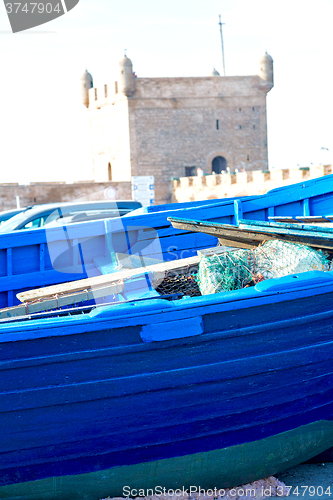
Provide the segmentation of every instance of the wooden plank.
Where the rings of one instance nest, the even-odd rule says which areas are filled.
[[[293,243],[307,245],[321,249],[333,250],[333,234],[327,233],[328,228],[320,228],[320,232],[314,227],[310,227],[296,230],[289,227],[283,228],[285,227],[277,228],[279,227],[259,226],[253,225],[252,227],[244,224],[240,224],[239,229],[243,231],[248,231],[256,241],[262,241],[266,240],[279,239]]]
[[[333,216],[272,216],[274,217],[269,216],[268,219],[271,221],[276,222],[295,223],[314,224],[318,223],[318,224],[322,223],[327,224],[333,223]]]
[[[189,231],[201,232],[212,235],[217,236],[221,244],[244,248],[250,248],[258,245],[262,242],[267,240],[278,239],[292,243],[308,245],[317,248],[333,251],[333,230],[330,228],[317,228],[312,226],[301,229],[292,224],[274,223],[244,220],[237,226],[214,223],[216,224],[199,221],[194,221],[170,218],[171,223],[176,227],[188,228]]]
[[[58,309],[64,306],[71,305],[79,302],[83,302],[94,299],[107,296],[109,295],[122,293],[124,287],[122,283],[114,284],[107,286],[99,287],[82,290],[77,293],[62,295],[58,295],[51,298],[40,299],[36,301],[27,302],[13,307],[2,309],[0,311],[0,319],[22,316],[27,316],[31,314],[54,309]]]
[[[229,224],[225,224],[218,222],[212,222],[175,218],[170,218],[171,223],[175,227],[187,228],[188,231],[199,232],[203,232],[217,236],[221,229],[231,230],[235,230],[235,228],[245,227],[250,228],[262,228],[268,231],[275,229],[280,232],[286,231],[291,233],[294,232],[298,234],[310,234],[329,238],[333,238],[333,230],[330,226],[320,227],[306,225],[301,228],[294,220],[290,221],[287,217],[288,223],[284,223],[275,221],[270,222],[244,219],[240,220],[240,224],[236,226]]]
[[[295,217],[293,216],[268,216],[269,221],[281,222],[288,223],[296,223],[297,221]]]
[[[159,273],[163,277],[167,271],[178,269],[186,268],[193,265],[198,264],[200,260],[200,256],[194,256],[189,258],[170,261],[150,266],[116,272],[108,275],[99,276],[71,282],[60,284],[19,293],[17,297],[21,302],[25,302],[42,298],[51,297],[54,295],[64,293],[77,292],[94,287],[105,285],[110,285],[118,281],[128,279],[134,276],[150,272],[154,273],[155,278]]]
[[[183,229],[187,228],[188,231],[196,232],[200,232],[214,236],[219,238],[219,242],[223,245],[230,247],[236,247],[245,248],[246,242],[243,237],[238,238],[235,231],[236,226],[214,223],[206,223],[202,221],[192,221],[181,219],[173,219],[169,218],[173,226],[178,228],[180,227]],[[259,243],[254,239],[249,243],[250,247],[256,246]],[[229,232],[227,228],[232,228]]]
[[[242,220],[239,227],[243,226],[242,227],[261,228],[269,232],[273,231],[286,232],[291,234],[300,235],[310,235],[314,237],[321,237],[329,239],[333,239],[333,229],[330,225],[322,226],[317,226],[309,224],[305,224],[301,227],[296,223],[282,223],[273,221],[271,222],[252,220]]]

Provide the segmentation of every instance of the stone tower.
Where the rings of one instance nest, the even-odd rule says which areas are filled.
[[[199,166],[205,174],[219,173],[225,170],[268,170],[266,110],[266,95],[273,86],[273,60],[267,53],[260,59],[259,75],[223,77],[215,70],[208,77],[138,78],[134,76],[131,60],[126,56],[120,61],[118,82],[89,90],[89,109],[91,124],[93,162],[95,181],[131,181],[131,176],[146,175],[155,175],[155,198],[157,203],[169,202],[170,196],[170,178],[196,175]],[[85,76],[86,85],[89,86],[89,77]]]
[[[88,108],[89,106],[89,89],[94,87],[93,86],[93,79],[90,73],[86,70],[82,76],[81,79],[81,91],[82,101],[84,105]]]
[[[118,91],[128,97],[131,96],[134,91],[134,81],[133,68],[131,60],[125,55],[123,59],[119,63],[119,74],[118,87]]]
[[[259,77],[260,77],[262,81],[262,85],[265,85],[267,93],[272,88],[274,84],[273,65],[273,60],[271,56],[266,52],[265,53],[260,60],[260,64]]]

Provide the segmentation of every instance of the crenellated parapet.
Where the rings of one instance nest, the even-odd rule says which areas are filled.
[[[99,109],[107,105],[113,105],[120,100],[126,99],[126,95],[119,93],[118,88],[118,81],[114,82],[111,82],[107,84],[97,87],[91,88],[89,91],[89,110],[95,109]]]
[[[87,72],[82,76],[83,99],[84,104],[91,109],[99,109],[104,106],[109,104],[113,105],[118,101],[130,97],[133,93],[135,89],[135,82],[136,78],[134,76],[132,62],[126,55],[119,61],[119,71],[118,80],[114,82],[106,84],[100,87],[94,87],[90,84],[89,77],[92,79],[91,75],[87,76]],[[85,94],[85,88],[86,90],[87,94]]]
[[[333,173],[332,165],[319,165],[302,168],[288,169],[276,169],[269,171],[262,171],[258,170],[243,172],[233,172],[216,175],[205,175],[201,177],[184,177],[172,180],[173,202],[183,202],[199,200],[214,199],[245,196],[252,196],[264,194],[272,189],[315,178],[331,174]]]

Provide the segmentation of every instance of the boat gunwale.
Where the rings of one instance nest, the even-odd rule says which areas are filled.
[[[333,272],[311,271],[306,273],[299,273],[305,275],[321,273],[332,275],[332,282],[324,281],[320,283],[311,284],[311,279],[307,280],[307,286],[293,288],[259,291],[254,287],[197,297],[187,297],[180,300],[172,301],[157,299],[113,305],[94,307],[91,312],[84,314],[46,318],[5,323],[0,324],[0,343],[30,340],[46,337],[65,336],[91,332],[102,328],[109,330],[133,326],[161,323],[161,315],[166,322],[168,317],[173,323],[178,320],[208,315],[220,312],[225,313],[256,307],[272,305],[287,301],[300,300],[328,294],[333,292]],[[333,305],[331,310],[312,314],[314,319],[326,318],[333,314]],[[259,324],[258,328],[266,328],[266,325],[290,323],[291,319],[285,318],[278,322]],[[300,324],[308,321],[309,315],[301,318],[292,318]],[[233,336],[236,330],[227,330],[224,334]],[[276,278],[268,281],[277,281],[284,278]],[[183,341],[179,339],[166,341],[166,342]],[[71,326],[70,330],[65,327]],[[244,327],[245,330],[250,327]]]

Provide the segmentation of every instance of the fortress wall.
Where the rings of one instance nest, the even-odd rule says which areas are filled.
[[[168,188],[170,196],[172,202],[185,202],[189,201],[263,194],[272,189],[315,178],[333,173],[333,165],[320,165],[302,169],[286,169],[267,171],[253,171],[239,172],[235,174],[211,175],[206,175],[202,177],[184,177],[170,182]],[[37,204],[57,202],[91,201],[109,199],[105,196],[109,187],[109,194],[115,193],[117,199],[131,199],[131,182],[98,182],[88,181],[69,184],[64,182],[32,183],[26,186],[14,183],[0,185],[0,210],[8,210],[16,208],[16,196],[20,196],[20,203],[22,207]],[[154,196],[158,198],[162,196],[161,190],[158,186]]]
[[[177,202],[182,202],[211,199],[218,199],[228,197],[235,197],[264,194],[272,189],[311,179],[330,174],[332,174],[333,170],[332,165],[320,165],[306,168],[294,169],[286,169],[267,171],[262,171],[242,172],[219,175],[209,175],[201,177],[185,177],[172,181],[173,186],[172,201]]]
[[[262,91],[260,88],[261,82],[260,77],[256,75],[250,76],[241,76],[219,77],[212,76],[202,77],[176,77],[154,78],[137,78],[135,81],[135,90],[133,97],[137,98],[150,99],[186,98],[187,99],[193,97],[201,98],[212,97],[232,97],[242,95],[256,95]]]
[[[256,95],[263,91],[264,86],[263,82],[257,74],[250,76],[236,76],[222,77],[185,77],[135,78],[135,87],[133,95],[129,98],[156,99],[181,98],[214,96],[219,97],[229,97],[241,95]],[[125,96],[115,91],[117,87],[117,82],[113,82],[89,90],[89,109],[98,108],[107,104],[113,104],[117,101],[124,99]]]
[[[114,188],[108,190],[110,196],[114,191],[118,200],[131,200],[131,182],[125,182],[118,183],[114,182],[96,182],[90,181],[88,182],[80,182],[69,184],[63,182],[37,183],[32,183],[28,185],[22,185],[14,183],[0,185],[0,211],[7,210],[16,209],[16,196],[20,196],[20,205],[23,207],[31,205],[58,202],[90,201],[106,199],[107,188]]]
[[[241,169],[248,170],[267,170],[266,95],[260,85],[260,78],[256,76],[245,77],[165,78],[137,79],[135,92],[128,100],[130,136],[131,164],[132,175],[155,175],[156,203],[170,203],[170,180],[174,177],[183,177],[188,166],[196,170],[199,166],[207,174],[212,173],[212,161],[217,156],[225,157],[229,170]]]
[[[167,203],[171,201],[170,182],[173,177],[183,177],[190,167],[195,171],[200,167],[207,174],[212,173],[212,160],[218,156],[225,158],[229,170],[268,170],[266,112],[266,95],[267,89],[258,75],[248,76],[215,77],[135,78],[135,90],[129,97],[116,93],[114,84],[91,89],[89,93],[92,146],[92,155],[94,166],[94,180],[99,181],[130,181],[130,176],[145,175],[155,175],[155,203]],[[113,177],[108,177],[108,166],[110,162]]]

